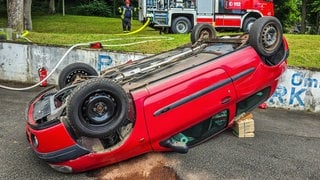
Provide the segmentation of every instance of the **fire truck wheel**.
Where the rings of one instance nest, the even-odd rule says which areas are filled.
[[[208,24],[197,24],[193,29],[191,33],[191,40],[192,44],[193,44],[199,40],[200,38],[207,39],[212,39],[216,37],[216,31],[213,27],[212,25]]]
[[[178,17],[174,19],[172,25],[171,29],[174,34],[180,34],[189,33],[191,29],[191,23],[189,19],[185,17]]]
[[[83,63],[73,63],[64,68],[59,75],[58,80],[58,85],[60,89],[72,84],[77,78],[82,78],[86,76],[98,76],[98,74],[96,70],[94,68],[87,64]]]
[[[243,30],[245,32],[249,32],[252,26],[257,19],[254,17],[247,17],[244,22],[243,25],[242,31]]]
[[[101,137],[105,137],[111,134],[120,127],[123,122],[127,119],[129,107],[128,104],[128,98],[125,92],[121,86],[109,79],[103,78],[93,78],[95,79],[90,79],[81,84],[74,89],[67,101],[67,105],[66,110],[68,120],[71,126],[75,131],[77,135],[97,138]]]
[[[267,57],[269,57],[275,54],[279,50],[282,43],[283,30],[280,22],[277,18],[270,16],[265,16],[267,17],[262,17],[256,20],[254,24],[252,26],[249,33],[249,42],[252,47],[261,55]]]

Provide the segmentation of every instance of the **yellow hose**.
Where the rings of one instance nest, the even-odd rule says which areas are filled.
[[[141,31],[146,28],[149,24],[150,22],[150,18],[147,18],[147,20],[143,26],[136,30],[128,33],[116,34],[114,35],[130,35],[135,34]]]
[[[24,37],[26,37],[29,33],[29,31],[25,30],[21,36]]]
[[[149,24],[150,22],[150,18],[147,18],[147,20],[143,26],[136,30],[128,33],[116,34],[114,35],[130,35],[135,34],[141,31],[146,28]],[[25,30],[21,36],[21,37],[26,38],[27,35],[29,35],[29,31]]]

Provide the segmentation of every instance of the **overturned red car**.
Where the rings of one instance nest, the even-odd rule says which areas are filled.
[[[280,77],[286,68],[286,60],[289,54],[288,44],[283,36],[281,23],[274,17],[264,17],[256,20],[248,34],[220,37],[215,37],[215,30],[208,24],[197,24],[191,34],[192,45],[182,47],[136,61],[105,70],[99,74],[91,67],[82,63],[71,64],[62,71],[59,78],[59,88],[49,90],[40,94],[31,101],[28,110],[26,129],[28,139],[36,155],[55,169],[62,172],[82,172],[122,161],[150,151],[174,151],[187,154],[188,149],[205,141],[231,127],[235,118],[255,108],[269,98],[276,89]]]

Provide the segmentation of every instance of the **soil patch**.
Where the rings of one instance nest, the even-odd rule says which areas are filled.
[[[145,155],[144,155],[113,165],[107,167],[101,170],[101,171],[97,176],[97,180],[124,180],[129,179],[150,180],[160,180],[164,179],[169,180],[182,180],[180,178],[172,167],[176,163],[171,160],[165,157],[159,153],[150,153]]]

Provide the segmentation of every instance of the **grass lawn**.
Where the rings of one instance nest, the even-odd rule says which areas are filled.
[[[301,67],[320,70],[320,35],[305,35],[289,34],[285,34],[286,39],[287,38],[289,45],[290,51],[290,55],[288,59],[289,65],[292,66]]]
[[[69,46],[78,43],[115,39],[112,41],[103,42],[105,48],[113,51],[151,53],[157,53],[169,50],[182,45],[186,44],[190,42],[189,34],[164,34],[160,35],[159,32],[148,27],[139,33],[132,35],[116,35],[122,32],[121,22],[120,18],[111,18],[67,15],[67,16],[56,15],[54,16],[33,16],[33,30],[28,36],[29,39],[38,44],[57,45]],[[285,34],[286,37],[289,43],[290,49],[290,55],[288,61],[290,66],[300,67],[314,69],[320,69],[320,35],[307,35]],[[109,47],[112,45],[142,41],[141,37],[154,37],[169,38],[158,41],[154,41],[131,46],[123,46]],[[134,31],[143,25],[137,20],[132,20],[132,31]],[[1,17],[0,18],[0,28],[6,26],[6,19]]]

